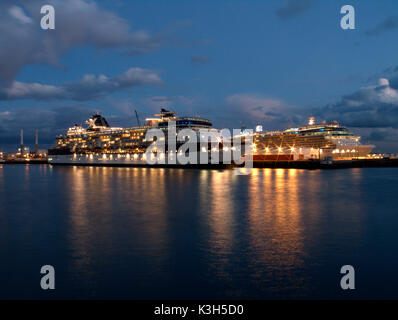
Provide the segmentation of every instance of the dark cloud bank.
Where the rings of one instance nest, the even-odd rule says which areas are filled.
[[[98,49],[120,49],[125,53],[133,55],[150,53],[169,43],[164,34],[153,34],[144,30],[131,30],[128,21],[108,11],[101,9],[94,1],[74,0],[31,0],[27,1],[11,0],[1,0],[0,5],[0,37],[2,44],[7,44],[7,49],[0,50],[0,85],[9,86],[23,67],[28,64],[39,63],[47,64],[60,67],[59,58],[65,54],[72,48],[78,46],[91,46]],[[42,16],[40,12],[41,5],[50,4],[54,6],[56,13],[56,30],[44,31],[40,29],[40,20]]]
[[[8,87],[0,89],[0,100],[18,100],[23,99],[46,100],[75,100],[79,101],[90,100],[118,91],[127,90],[137,86],[161,84],[162,82],[158,71],[139,68],[131,68],[122,74],[114,77],[109,78],[104,75],[94,76],[96,75],[86,75],[80,80],[73,82],[67,83],[61,86],[56,86],[37,83],[27,83],[15,81]]]

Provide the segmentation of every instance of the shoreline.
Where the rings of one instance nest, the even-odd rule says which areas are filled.
[[[271,161],[253,161],[253,168],[275,168],[310,169],[308,170],[321,169],[333,169],[356,168],[367,168],[398,167],[398,159],[359,159],[357,160],[341,160],[330,163],[324,163],[318,160],[303,160],[291,161],[285,160]],[[24,160],[7,160],[0,163],[5,165],[10,164],[47,164],[57,166],[85,166],[108,167],[126,167],[149,168],[165,168],[198,169],[226,169],[235,168],[239,166],[228,164],[199,164],[177,165],[157,164],[159,165],[143,164],[106,164],[84,163],[78,163],[52,164],[45,160],[42,159],[38,160],[32,159],[28,161]]]

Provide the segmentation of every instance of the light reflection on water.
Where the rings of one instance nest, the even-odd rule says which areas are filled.
[[[302,285],[302,278],[294,274],[294,270],[303,267],[303,235],[304,227],[301,220],[303,205],[298,194],[299,187],[297,179],[297,170],[265,169],[265,171],[255,171],[249,186],[249,223],[251,243],[250,247],[253,254],[252,263],[256,272],[253,276],[258,279],[264,278],[269,279],[268,287],[278,289],[282,281],[291,286]]]
[[[391,226],[398,224],[387,208],[395,198],[389,190],[397,181],[388,169],[376,170],[359,169],[326,171],[313,171],[290,169],[254,169],[250,176],[238,176],[232,171],[135,168],[18,166],[3,166],[0,170],[0,253],[8,263],[0,267],[1,275],[17,268],[28,279],[38,265],[54,264],[59,273],[56,297],[63,298],[328,298],[342,298],[338,287],[340,267],[345,264],[362,263],[363,276],[372,272],[378,249],[388,247],[389,252],[396,252],[396,247],[390,242],[383,241],[394,236]],[[7,287],[7,294],[0,290],[0,297],[43,297],[43,292],[29,286],[22,293]],[[359,291],[358,297],[367,297],[377,285],[373,280],[366,291]],[[23,287],[30,283],[18,278],[12,279]],[[390,215],[387,223],[383,218],[384,214]]]

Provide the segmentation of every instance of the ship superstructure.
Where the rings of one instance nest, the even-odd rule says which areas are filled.
[[[308,125],[296,128],[292,128],[282,131],[269,131],[257,132],[253,134],[254,148],[254,152],[255,158],[265,160],[269,159],[288,160],[321,159],[329,157],[337,160],[359,158],[366,157],[374,147],[373,145],[363,145],[360,141],[361,137],[353,134],[345,127],[340,125],[340,123],[333,121],[329,123],[324,122],[316,124],[314,116],[309,119]]]
[[[55,146],[48,151],[50,163],[66,163],[121,164],[143,164],[146,162],[145,153],[148,147],[152,144],[154,140],[146,140],[146,136],[147,130],[155,128],[163,131],[167,140],[168,125],[172,121],[175,125],[176,131],[183,129],[191,129],[195,131],[202,129],[212,129],[212,124],[209,120],[199,117],[180,117],[174,112],[162,108],[160,113],[151,118],[147,118],[145,125],[128,128],[111,127],[105,118],[99,114],[93,115],[86,123],[87,127],[76,125],[68,129],[66,133],[56,137]]]

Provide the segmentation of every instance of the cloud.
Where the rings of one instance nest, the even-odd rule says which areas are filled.
[[[311,8],[315,2],[314,0],[285,0],[285,5],[277,10],[276,13],[279,18],[283,20],[285,20],[296,17],[297,16]]]
[[[119,100],[111,99],[110,102],[113,107],[124,115],[128,116],[130,117],[135,116],[135,112],[134,112],[137,108],[134,103],[130,100]]]
[[[398,16],[390,16],[383,21],[372,29],[367,30],[365,33],[366,35],[371,36],[375,36],[383,32],[390,30],[397,29],[398,27]]]
[[[191,57],[191,63],[194,65],[200,65],[208,63],[211,59],[207,56],[201,55],[194,55],[192,56]]]
[[[166,34],[153,34],[144,30],[131,30],[130,26],[128,21],[109,11],[99,7],[95,1],[81,0],[32,0],[28,1],[16,0],[2,0],[0,4],[0,38],[4,47],[0,51],[0,84],[9,85],[24,66],[37,63],[43,63],[58,67],[60,65],[59,58],[64,55],[72,48],[78,46],[91,46],[98,49],[119,49],[128,54],[147,54],[169,44]],[[49,4],[54,6],[56,14],[55,30],[46,31],[40,30],[40,21],[42,17],[40,11],[41,5]]]
[[[64,100],[66,99],[82,101],[95,99],[113,92],[127,90],[137,86],[162,84],[158,71],[139,68],[131,68],[122,74],[108,79],[105,75],[94,76],[96,75],[86,75],[80,80],[68,83],[58,87],[56,86],[37,83],[27,83],[15,81],[7,88],[0,90],[0,100],[14,100],[23,99],[46,100]]]
[[[363,87],[353,92],[343,95],[334,103],[318,106],[297,106],[286,103],[283,99],[256,94],[243,93],[230,95],[225,99],[226,107],[230,109],[232,114],[236,114],[236,118],[246,121],[248,125],[253,126],[258,123],[264,124],[270,128],[277,128],[282,129],[288,126],[299,126],[305,124],[308,117],[312,115],[316,117],[319,121],[324,120],[328,121],[336,120],[349,127],[361,129],[367,128],[378,129],[385,129],[387,128],[398,129],[398,71],[394,74],[395,67],[388,69],[389,77],[381,77],[375,84]]]
[[[387,152],[397,152],[398,133],[398,129],[394,128],[378,128],[374,129],[371,129],[367,135],[366,133],[366,140],[372,143],[376,144],[377,149],[383,149]]]
[[[386,152],[398,152],[398,77],[393,75],[390,79],[384,78],[380,78],[377,84],[361,88],[349,94],[343,95],[336,103],[314,108],[309,108],[305,109],[306,112],[315,116],[320,120],[337,120],[343,125],[348,127],[356,134],[362,136],[363,143],[369,143],[377,145],[375,151]]]
[[[327,119],[337,119],[349,127],[366,128],[398,128],[398,93],[397,89],[393,84],[398,82],[397,77],[390,80],[385,78],[380,78],[378,84],[362,88],[352,93],[343,96],[337,103],[313,109],[314,113]]]
[[[33,22],[33,20],[25,14],[25,13],[21,7],[17,6],[11,6],[9,9],[9,14],[23,24],[29,24]]]
[[[172,106],[173,105],[173,101],[172,97],[164,96],[151,96],[142,100],[142,104],[146,106],[146,107],[155,112],[160,110],[160,108],[168,108]]]
[[[149,115],[159,112],[161,108],[168,108],[179,113],[189,114],[187,115],[197,114],[197,109],[203,103],[201,97],[195,97],[179,95],[174,96],[150,96],[142,99],[141,104],[145,109]]]
[[[279,108],[282,104],[281,100],[267,98],[263,96],[254,94],[234,94],[227,97],[226,101],[229,106],[233,107],[238,110],[243,111],[255,119],[262,120],[266,120],[266,111],[271,109],[271,110]]]
[[[257,94],[245,93],[229,95],[225,100],[228,111],[224,110],[224,113],[233,115],[235,119],[235,128],[236,126],[236,119],[240,119],[240,122],[246,126],[253,127],[258,124],[263,124],[268,125],[271,129],[282,128],[288,126],[294,123],[297,110],[295,106],[290,105],[280,99],[272,98]],[[232,119],[227,122],[232,122]]]
[[[62,98],[66,95],[66,91],[62,88],[50,85],[45,85],[38,83],[26,83],[14,81],[12,85],[8,88],[4,89],[0,91],[0,100],[32,99],[43,100]]]

